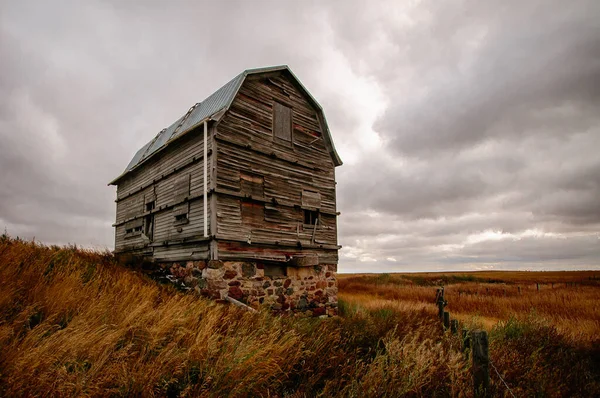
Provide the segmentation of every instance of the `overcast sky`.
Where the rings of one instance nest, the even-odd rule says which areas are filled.
[[[524,269],[600,269],[600,1],[383,1],[297,2],[59,1],[0,1],[0,226],[12,234],[49,243],[71,243],[112,249],[114,238],[115,188],[106,184],[121,173],[138,148],[231,78],[247,68],[287,63],[323,106],[343,165],[336,170],[338,183],[340,271],[382,272],[428,270]]]

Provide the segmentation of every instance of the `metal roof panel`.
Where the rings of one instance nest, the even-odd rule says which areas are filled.
[[[321,107],[287,65],[250,69],[246,70],[235,77],[204,100],[191,107],[188,112],[167,128],[162,130],[158,135],[140,149],[135,155],[122,174],[109,184],[114,184],[124,176],[138,166],[173,140],[194,128],[203,121],[230,106],[238,91],[247,76],[253,74],[266,73],[286,70],[298,84],[308,97],[317,110],[325,130],[323,135],[335,165],[342,165],[341,161],[334,147],[326,120]]]

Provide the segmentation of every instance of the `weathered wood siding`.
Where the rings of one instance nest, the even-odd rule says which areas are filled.
[[[334,165],[323,140],[321,127],[315,110],[287,75],[279,73],[252,77],[248,77],[240,89],[229,110],[217,126],[216,140],[217,150],[216,206],[217,216],[217,239],[230,241],[219,243],[219,258],[235,257],[250,258],[286,257],[284,255],[314,252],[327,261],[337,263],[337,239],[335,182]],[[273,112],[274,104],[281,104],[292,109],[292,143],[273,136]],[[317,226],[304,224],[304,209],[320,211]]]
[[[175,142],[119,182],[117,189],[117,196],[115,252],[134,251],[154,252],[156,258],[177,260],[207,258],[208,242],[202,242],[204,222],[203,201],[203,127],[201,126]],[[128,227],[142,223],[143,232],[149,215],[154,215],[154,227],[151,242],[140,233],[126,234]],[[174,215],[183,213],[187,210],[188,222],[177,222]],[[154,210],[148,210],[146,204],[154,199]],[[212,153],[209,153],[207,162],[210,166]],[[207,177],[209,185],[211,176],[209,172]],[[210,216],[208,222],[210,226]]]

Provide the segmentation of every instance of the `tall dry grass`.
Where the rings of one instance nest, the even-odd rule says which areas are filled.
[[[579,343],[597,341],[600,328],[600,271],[580,271],[560,272],[505,272],[459,273],[388,274],[372,275],[340,275],[339,282],[342,299],[353,302],[358,300],[368,307],[371,300],[388,300],[405,304],[427,306],[431,312],[438,312],[435,303],[435,287],[441,285],[445,286],[445,297],[449,304],[447,308],[454,318],[465,321],[475,318],[489,329],[500,321],[505,321],[515,316],[522,317],[533,314],[548,321],[561,332]]]
[[[339,275],[340,299],[349,305],[366,310],[419,311],[431,317],[437,317],[437,307],[434,302],[437,286],[444,285],[448,311],[467,328],[486,328],[490,333],[490,355],[495,366],[517,396],[600,396],[600,272],[594,271],[574,271],[570,272],[514,272],[391,274]],[[492,379],[496,393],[501,395],[508,392],[492,368]]]
[[[444,348],[448,343],[433,320],[419,310],[389,313],[378,311],[369,312],[348,310],[345,317],[327,320],[274,317],[267,312],[252,314],[159,285],[142,275],[120,267],[109,253],[97,253],[69,247],[47,247],[2,236],[0,246],[0,396],[259,396],[389,396],[400,390],[412,396],[448,395],[461,386],[468,388],[468,365],[457,360],[453,352]]]
[[[141,274],[119,266],[109,253],[97,253],[70,247],[47,247],[2,236],[0,242],[0,396],[158,396],[243,397],[247,396],[282,397],[340,396],[345,397],[449,396],[471,396],[470,364],[459,352],[461,340],[441,330],[430,303],[393,298],[395,286],[385,286],[386,296],[378,296],[364,288],[360,293],[344,292],[340,307],[341,317],[328,320],[275,317],[266,312],[249,313],[159,285]],[[600,392],[592,354],[573,346],[553,326],[534,320],[512,320],[492,330],[492,354],[497,367],[520,395],[582,396]],[[498,380],[492,379],[492,394],[502,396],[506,391]],[[413,285],[413,295],[425,298],[430,292]]]

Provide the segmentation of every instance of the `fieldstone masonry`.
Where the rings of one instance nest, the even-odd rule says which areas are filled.
[[[264,263],[258,262],[212,261],[195,261],[168,263],[163,263],[159,266],[167,271],[180,282],[204,296],[219,300],[223,299],[228,296],[255,308],[266,306],[276,313],[292,313],[299,316],[332,316],[337,315],[337,295],[338,291],[336,278],[337,264],[318,265],[307,267],[285,267],[284,276],[266,276]]]

